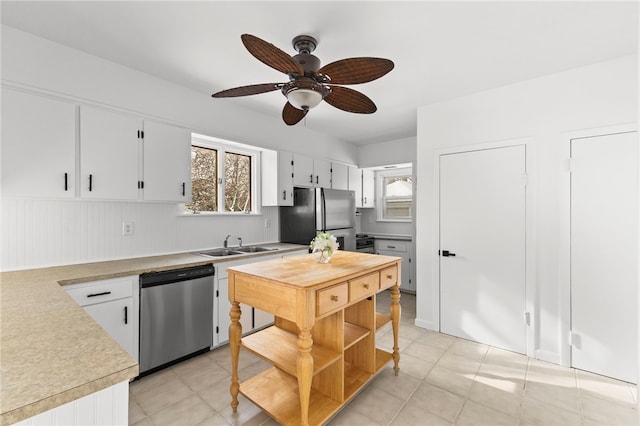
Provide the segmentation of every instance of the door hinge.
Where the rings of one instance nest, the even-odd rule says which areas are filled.
[[[525,312],[524,315],[526,325],[529,326],[531,325],[531,317],[530,312]]]
[[[568,338],[568,342],[570,346],[573,346],[580,350],[581,347],[581,337],[579,334],[572,331],[569,331]]]

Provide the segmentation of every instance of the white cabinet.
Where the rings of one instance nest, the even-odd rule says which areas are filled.
[[[355,167],[348,167],[348,189],[355,192],[355,199],[357,208],[362,208],[362,170]]]
[[[349,167],[349,174],[348,189],[355,191],[356,207],[361,208],[375,207],[375,186],[374,173],[372,170],[364,169],[360,169],[353,167]]]
[[[375,181],[374,170],[362,169],[362,207],[375,207]]]
[[[400,289],[404,291],[416,292],[416,287],[412,275],[411,261],[412,245],[411,241],[399,240],[389,240],[376,238],[375,243],[376,253],[382,255],[394,256],[402,258],[401,267],[401,284]]]
[[[2,88],[2,124],[1,128],[2,152],[1,175],[3,196],[74,198],[75,194],[76,164],[76,105],[42,96],[29,94],[6,88]]]
[[[100,199],[138,200],[139,172],[139,150],[141,145],[142,129],[142,119],[128,115],[90,107],[82,106],[80,110],[81,175],[80,186],[80,193],[83,198]]]
[[[331,162],[325,160],[315,159],[303,155],[295,154],[293,156],[293,162],[294,186],[299,187],[316,187],[331,188]]]
[[[139,317],[138,275],[65,286],[64,288],[73,299],[100,325],[108,332],[110,336],[122,346],[134,359],[138,360],[139,329],[138,325]]]
[[[348,166],[344,164],[332,162],[331,165],[331,188],[333,189],[348,190],[349,188],[348,182],[349,174]]]
[[[142,186],[144,200],[152,201],[191,202],[191,132],[187,129],[145,119],[143,138],[143,182]]]
[[[266,150],[261,153],[262,199],[262,206],[293,206],[293,191],[294,185],[293,154],[289,152],[281,152]]]

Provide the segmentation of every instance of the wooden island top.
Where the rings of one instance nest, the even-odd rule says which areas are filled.
[[[352,252],[337,251],[328,264],[317,263],[310,254],[288,257],[228,268],[229,278],[229,298],[231,302],[230,346],[232,357],[231,406],[237,412],[239,392],[259,406],[279,423],[289,425],[316,425],[325,423],[359,392],[392,359],[396,375],[399,370],[398,332],[400,315],[399,297],[400,258]],[[251,335],[242,337],[240,303],[272,313],[275,317],[274,325]],[[274,367],[240,384],[238,376],[238,361],[240,346],[270,362]],[[394,340],[393,352],[389,353],[375,347],[375,335],[377,330],[390,321],[392,325]],[[376,294],[391,287],[391,315],[376,313]]]

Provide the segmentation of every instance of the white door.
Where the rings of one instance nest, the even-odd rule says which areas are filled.
[[[571,292],[572,366],[581,369],[635,383],[638,378],[637,310],[638,266],[638,150],[637,132],[576,139],[571,141],[572,172],[571,177]]]
[[[525,178],[526,166],[524,145],[441,155],[440,160],[440,322],[441,332],[521,353],[526,353],[525,290]]]

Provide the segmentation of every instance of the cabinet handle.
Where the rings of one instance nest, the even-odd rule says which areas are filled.
[[[316,184],[319,184],[319,179],[317,174],[316,177]]]
[[[283,200],[286,200],[286,190],[283,190]]]
[[[386,247],[390,249],[394,249],[397,247],[389,245]]]
[[[331,295],[330,298],[331,301],[338,301],[338,296],[336,295]]]
[[[182,184],[182,195],[184,198],[186,191],[186,184],[184,181]]]
[[[128,308],[126,305],[124,308],[124,324],[128,324]]]
[[[111,291],[106,291],[104,292],[92,294],[87,295],[88,299],[90,297],[94,297],[98,296],[107,295],[111,294]]]
[[[388,274],[386,275],[387,279],[392,279],[393,278],[392,274]]]
[[[363,283],[363,287],[366,289],[369,289],[370,285],[365,283],[364,285]]]
[[[90,174],[89,177],[89,190],[91,193],[92,189],[92,174]]]
[[[367,204],[367,197],[363,197],[363,204]]]
[[[67,191],[68,191],[68,173],[65,172],[64,177],[64,190]]]
[[[313,174],[311,174],[310,177],[310,183],[313,183]]]

